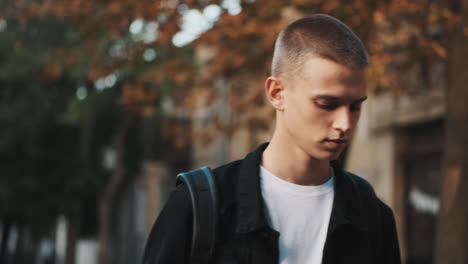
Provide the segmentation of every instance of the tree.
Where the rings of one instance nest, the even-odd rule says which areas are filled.
[[[0,37],[1,71],[0,82],[2,86],[0,117],[2,124],[0,150],[2,168],[5,172],[2,182],[0,206],[2,214],[8,222],[21,228],[28,227],[33,233],[33,238],[37,238],[47,232],[61,208],[67,208],[64,203],[74,204],[74,197],[67,196],[63,189],[57,189],[52,193],[44,184],[51,187],[62,186],[65,190],[77,188],[74,183],[66,180],[76,174],[73,154],[67,159],[63,159],[65,153],[74,149],[74,141],[70,141],[68,137],[73,137],[73,130],[68,126],[59,126],[57,112],[64,108],[70,96],[70,90],[60,88],[72,84],[67,76],[57,78],[56,71],[53,65],[42,68],[45,58],[52,53],[45,47],[56,45],[68,25],[62,23],[56,23],[50,20],[35,21],[30,25],[13,20],[8,20],[8,28]],[[44,50],[43,57],[35,55],[37,49]],[[47,37],[39,41],[31,41],[38,35]],[[87,180],[83,177],[83,183],[88,184]],[[1,241],[3,246],[7,238]],[[27,221],[34,218],[34,222]]]
[[[108,176],[102,165],[102,149],[111,142],[107,139],[112,132],[121,110],[114,102],[119,98],[119,89],[100,91],[94,90],[93,83],[86,80],[83,75],[83,62],[70,66],[68,60],[74,55],[63,53],[68,49],[79,53],[81,50],[75,29],[68,21],[50,17],[39,17],[23,20],[12,12],[5,19],[7,25],[0,37],[0,82],[2,87],[1,94],[0,120],[2,124],[0,147],[0,164],[4,173],[0,180],[0,210],[3,222],[5,220],[1,261],[5,261],[5,247],[10,227],[14,225],[32,230],[34,241],[49,233],[59,214],[66,215],[70,223],[70,229],[67,246],[67,263],[74,262],[74,244],[80,231],[79,222],[82,217],[83,203],[96,195]]]
[[[449,45],[450,49],[448,55],[448,74],[446,94],[447,113],[446,119],[443,173],[443,178],[441,190],[441,208],[438,225],[436,245],[436,256],[435,263],[468,263],[468,253],[465,248],[468,243],[468,207],[466,203],[468,199],[468,193],[465,191],[468,187],[468,141],[466,136],[468,132],[468,109],[465,102],[468,97],[468,90],[465,86],[468,82],[468,76],[462,73],[466,67],[466,63],[468,59],[468,21],[468,1],[461,1],[457,5],[460,11],[461,19],[461,25],[454,31]]]

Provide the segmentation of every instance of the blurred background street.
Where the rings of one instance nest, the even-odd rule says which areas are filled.
[[[341,157],[344,167],[371,182],[380,198],[392,207],[396,217],[403,264],[468,264],[468,70],[468,0],[404,0],[289,0],[1,0],[0,5],[0,264],[139,264],[149,230],[175,184],[176,173],[207,165],[213,167],[244,156],[259,144],[269,140],[274,127],[274,111],[264,96],[263,83],[269,73],[275,38],[281,29],[298,18],[315,13],[327,13],[345,21],[365,43],[371,57],[369,76],[369,100],[364,103],[360,121],[353,142]]]

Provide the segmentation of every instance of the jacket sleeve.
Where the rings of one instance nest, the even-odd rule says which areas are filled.
[[[400,252],[399,245],[396,228],[396,225],[393,213],[390,207],[381,202],[382,208],[382,252],[381,256],[382,262],[380,263],[393,264],[400,264],[401,262]]]
[[[173,191],[168,200],[154,224],[147,240],[143,257],[143,264],[183,264],[188,263],[192,233],[192,211],[190,195],[187,188],[183,185],[179,185],[175,191]]]

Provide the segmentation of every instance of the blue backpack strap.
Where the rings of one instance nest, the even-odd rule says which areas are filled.
[[[215,181],[211,169],[205,166],[205,167],[187,172],[178,174],[176,180],[176,185],[185,184],[190,194],[192,204],[193,218],[193,229],[191,251],[190,256],[191,264],[202,263],[204,264],[209,263],[214,253],[217,233],[218,213],[218,195]]]

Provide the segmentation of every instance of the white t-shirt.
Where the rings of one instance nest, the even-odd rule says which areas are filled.
[[[261,191],[265,204],[266,217],[269,224],[276,231],[280,232],[279,243],[279,264],[318,264],[322,263],[322,258],[332,207],[334,195],[334,181],[333,170],[331,169],[332,177],[324,184],[317,186],[306,186],[294,184],[281,179],[264,168],[260,166]]]

